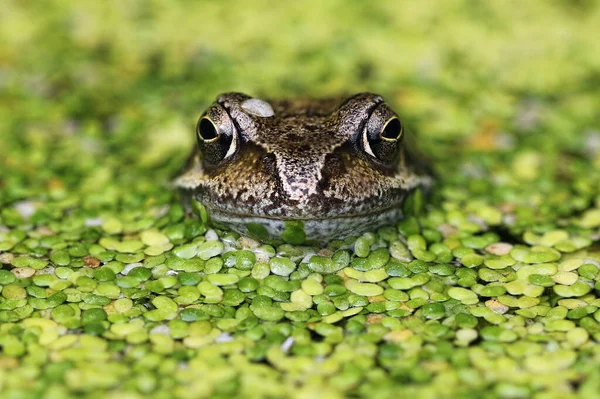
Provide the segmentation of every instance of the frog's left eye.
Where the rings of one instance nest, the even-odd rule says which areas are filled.
[[[379,134],[379,139],[386,141],[390,141],[394,142],[400,139],[400,138],[403,133],[403,127],[399,119],[395,116],[387,121],[382,129]]]
[[[379,161],[385,163],[392,162],[396,157],[401,145],[404,130],[401,122],[391,109],[383,104],[373,111],[364,129],[362,137],[362,146],[365,152]]]
[[[233,124],[227,112],[219,106],[209,108],[205,114],[200,117],[196,127],[197,139],[203,160],[211,164],[217,164],[232,156],[236,152],[238,140],[236,131]]]

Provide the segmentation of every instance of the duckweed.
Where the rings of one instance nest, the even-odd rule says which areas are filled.
[[[282,257],[275,257],[270,260],[269,264],[271,272],[277,275],[282,276],[288,276],[296,269],[296,265],[291,259]]]

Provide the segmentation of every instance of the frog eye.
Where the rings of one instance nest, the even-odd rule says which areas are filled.
[[[403,133],[403,127],[399,119],[395,116],[387,121],[382,129],[379,134],[379,138],[382,140],[395,142],[395,141],[399,140]]]
[[[237,135],[233,125],[226,111],[219,107],[210,109],[199,119],[196,128],[197,141],[202,155],[202,159],[211,164],[216,164],[225,160],[233,155],[237,148]]]
[[[199,139],[206,143],[209,142],[213,142],[219,139],[220,134],[217,127],[215,125],[207,116],[200,118],[197,128],[197,132]]]
[[[391,162],[395,159],[400,149],[403,135],[403,127],[401,122],[391,109],[384,104],[374,110],[369,119],[364,129],[362,137],[362,145],[365,152],[379,161],[385,163]]]

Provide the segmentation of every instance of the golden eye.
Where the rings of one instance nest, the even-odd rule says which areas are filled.
[[[386,141],[397,141],[402,135],[403,131],[403,127],[401,123],[398,118],[394,116],[387,121],[382,129],[379,134],[379,138]]]
[[[199,119],[196,126],[196,136],[198,145],[203,161],[209,164],[215,165],[233,156],[237,149],[238,141],[236,132],[233,123],[225,109],[217,104],[209,108]]]
[[[220,136],[220,133],[216,125],[206,116],[203,116],[199,121],[197,127],[197,134],[201,140],[208,143],[213,142],[218,140]]]
[[[403,135],[403,127],[398,117],[394,114],[392,110],[384,104],[383,104],[372,112],[363,133],[362,140],[362,147],[366,153],[380,162],[390,164],[396,160],[402,145],[401,139]]]

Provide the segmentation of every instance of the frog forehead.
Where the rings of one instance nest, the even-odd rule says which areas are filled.
[[[291,134],[289,138],[300,137],[310,140],[317,137],[321,143],[335,145],[351,138],[368,118],[373,109],[384,100],[381,96],[370,93],[361,93],[346,99],[340,98],[266,101],[251,97],[241,93],[225,93],[218,97],[217,103],[224,107],[236,124],[243,139],[261,143],[270,144],[280,142],[279,135],[283,133]],[[312,140],[311,145],[319,144]]]
[[[256,121],[252,132],[242,132],[242,137],[259,145],[269,152],[291,156],[305,157],[329,152],[348,140],[346,136],[340,133],[336,127],[336,122],[333,117],[321,117],[290,116],[286,117],[275,117],[268,121]]]

